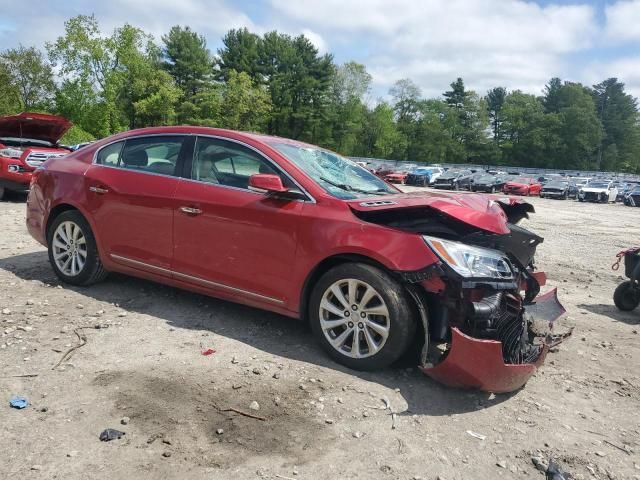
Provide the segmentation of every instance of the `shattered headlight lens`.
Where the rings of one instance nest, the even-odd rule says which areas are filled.
[[[512,280],[514,277],[513,267],[509,261],[502,252],[494,250],[477,247],[461,243],[428,236],[423,236],[423,238],[432,251],[445,263],[462,276],[466,278],[487,278],[503,280]]]

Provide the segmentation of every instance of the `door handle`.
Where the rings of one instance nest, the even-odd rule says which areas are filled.
[[[182,206],[179,210],[184,213],[188,215],[198,215],[202,213],[202,210],[194,207]]]
[[[95,186],[91,186],[88,190],[94,193],[101,194],[99,195],[105,194],[109,192],[109,190],[105,188]]]

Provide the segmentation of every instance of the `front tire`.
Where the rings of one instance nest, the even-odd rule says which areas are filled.
[[[640,291],[636,289],[631,281],[625,281],[619,285],[614,292],[614,302],[618,309],[625,311],[633,311],[640,303]]]
[[[0,186],[0,201],[4,198],[5,192],[6,191],[5,187]]]
[[[397,360],[404,354],[413,338],[416,327],[416,321],[410,297],[402,285],[384,270],[370,265],[359,263],[348,263],[337,266],[323,275],[314,287],[309,304],[309,316],[312,329],[317,339],[325,350],[335,361],[352,369],[368,371],[384,368]]]
[[[104,268],[99,257],[96,241],[90,226],[81,213],[76,210],[70,210],[62,213],[54,219],[47,233],[47,239],[49,259],[54,271],[59,278],[66,283],[78,286],[87,286],[105,279],[108,273]]]

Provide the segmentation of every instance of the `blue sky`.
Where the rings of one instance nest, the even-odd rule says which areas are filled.
[[[612,76],[620,78],[634,95],[640,96],[640,0],[540,0],[534,1],[512,0],[249,0],[236,2],[229,0],[129,0],[89,1],[0,0],[0,50],[21,44],[42,46],[62,33],[65,19],[78,14],[95,14],[106,34],[126,22],[144,28],[158,39],[174,24],[189,25],[207,38],[209,47],[214,53],[220,45],[220,37],[231,28],[246,27],[258,33],[276,29],[293,35],[304,34],[323,52],[333,53],[337,63],[354,60],[364,64],[373,76],[372,100],[385,95],[392,84],[400,78],[411,78],[420,86],[425,96],[438,96],[458,76],[462,76],[468,87],[482,94],[495,85],[539,94],[551,76],[591,84]]]

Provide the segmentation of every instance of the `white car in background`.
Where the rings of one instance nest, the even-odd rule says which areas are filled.
[[[429,179],[429,184],[433,184],[437,178],[441,176],[444,173],[444,169],[440,167],[436,167],[428,166],[430,167],[427,167],[431,169],[431,173]]]
[[[578,200],[581,202],[587,201],[604,203],[615,202],[619,190],[614,186],[612,182],[604,180],[593,180],[581,187],[578,193]]]

